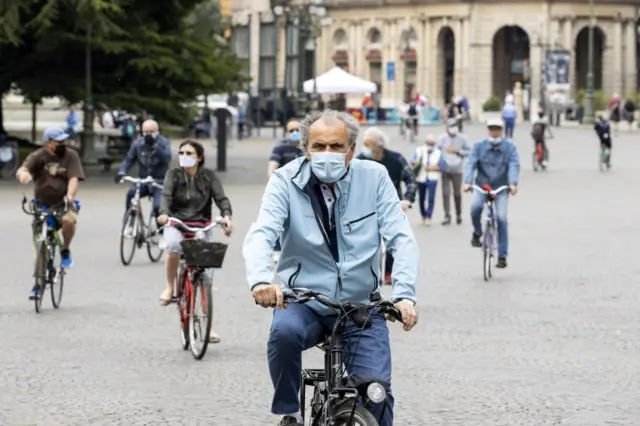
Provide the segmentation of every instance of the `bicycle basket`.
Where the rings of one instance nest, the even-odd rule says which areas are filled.
[[[192,239],[186,239],[180,242],[183,252],[184,259],[186,265],[204,268],[221,268],[227,249],[228,245],[223,243]]]

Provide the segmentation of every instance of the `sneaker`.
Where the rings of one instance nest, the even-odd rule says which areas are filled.
[[[482,236],[474,234],[472,234],[471,245],[473,247],[482,247],[482,242],[481,244],[480,237]]]
[[[425,218],[422,220],[422,224],[425,226],[430,226],[432,224],[432,220],[429,218]]]
[[[66,249],[61,251],[61,259],[62,257],[61,263],[61,267],[64,269],[68,269],[72,267],[74,263],[70,252],[68,249]]]
[[[461,223],[462,225],[462,218],[461,216],[457,216],[456,220],[456,224],[460,225]]]
[[[450,224],[451,222],[451,216],[445,216],[445,219],[443,220],[442,225],[446,225],[445,226]]]
[[[507,267],[507,264],[506,257],[499,257],[496,266],[497,268],[501,268],[502,269]]]
[[[31,291],[29,298],[29,300],[35,300],[39,298],[41,294],[41,291],[39,287],[35,286],[34,286]]]
[[[284,416],[279,424],[279,426],[285,426],[283,425],[290,426],[304,426],[303,424],[296,419],[296,417],[292,416]]]

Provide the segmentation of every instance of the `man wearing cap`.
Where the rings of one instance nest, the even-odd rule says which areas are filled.
[[[40,206],[55,208],[64,205],[66,197],[67,210],[59,219],[61,226],[63,241],[61,253],[61,266],[68,269],[74,264],[69,247],[75,233],[77,216],[77,204],[75,203],[79,182],[85,179],[84,173],[80,159],[76,151],[67,148],[66,142],[69,136],[62,128],[50,127],[45,130],[42,139],[44,146],[30,154],[16,173],[17,179],[23,184],[27,184],[33,181],[35,185],[34,196]],[[31,299],[39,297],[39,288],[33,287]]]
[[[492,119],[487,122],[489,136],[473,145],[465,170],[463,190],[470,191],[474,182],[477,186],[489,185],[493,190],[501,186],[508,185],[512,196],[517,193],[519,173],[519,158],[516,146],[510,141],[503,137],[504,123],[499,119]],[[498,261],[495,267],[502,268],[507,267],[508,244],[507,209],[509,193],[504,191],[498,194],[495,200],[495,204],[498,233]],[[476,247],[482,247],[480,239],[482,235],[481,220],[482,212],[486,198],[485,194],[475,192],[471,204],[471,218],[474,230],[472,235],[471,246]]]
[[[452,219],[450,205],[451,192],[453,187],[453,194],[456,216],[456,223],[461,225],[462,221],[461,189],[463,173],[464,159],[468,156],[471,149],[467,136],[458,132],[458,120],[450,117],[447,121],[447,131],[438,138],[438,148],[442,153],[441,173],[443,205],[445,216],[442,225],[449,225]]]
[[[120,183],[123,177],[137,162],[139,165],[138,171],[139,177],[143,179],[149,176],[153,177],[158,184],[162,184],[171,162],[172,155],[170,142],[165,138],[159,134],[159,130],[158,123],[153,120],[146,120],[142,125],[142,136],[136,139],[132,144],[115,178],[115,183]],[[142,185],[140,193],[141,197],[151,196],[153,200],[153,208],[154,216],[158,216],[162,194],[162,189],[159,187],[153,187],[149,185]],[[125,211],[129,208],[131,201],[135,195],[136,187],[131,185],[126,195],[126,200]],[[126,229],[124,233],[129,234],[134,230]]]

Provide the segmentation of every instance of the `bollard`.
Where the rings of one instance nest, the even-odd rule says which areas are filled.
[[[231,115],[227,108],[217,108],[215,114],[217,121],[216,137],[217,143],[217,171],[222,172],[226,172],[227,156],[227,144],[228,140],[227,123]]]

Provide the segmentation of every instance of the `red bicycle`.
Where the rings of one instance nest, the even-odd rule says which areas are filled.
[[[208,237],[214,227],[224,227],[225,223],[222,217],[217,217],[212,223],[185,223],[178,219],[170,217],[166,226],[172,226],[182,232],[185,238],[181,243],[182,253],[172,302],[177,304],[181,330],[181,342],[184,350],[191,349],[192,356],[197,360],[201,360],[205,354],[208,346],[213,315],[212,283],[206,275],[206,269],[213,268],[221,268],[228,245],[218,242],[210,241]]]

